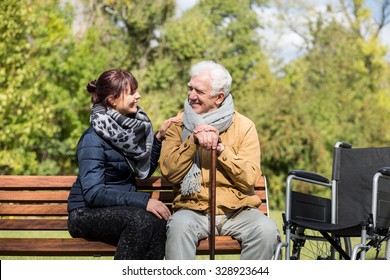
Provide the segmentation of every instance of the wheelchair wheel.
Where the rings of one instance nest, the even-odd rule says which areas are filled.
[[[342,259],[342,257],[333,247],[319,232],[308,229],[298,227],[292,230],[291,239],[291,251],[290,260],[335,260]],[[351,254],[351,242],[349,237],[344,237],[337,240],[342,249],[350,256]]]

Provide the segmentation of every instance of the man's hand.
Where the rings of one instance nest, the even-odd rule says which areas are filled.
[[[214,127],[210,125],[206,124],[201,124],[197,126],[196,127],[193,132],[194,138],[195,141],[202,147],[209,150],[212,149],[217,149],[217,148],[219,141],[219,131]]]

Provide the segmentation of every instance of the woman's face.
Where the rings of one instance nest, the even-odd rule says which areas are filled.
[[[118,98],[114,99],[114,105],[115,103],[114,109],[116,109],[120,114],[124,115],[133,114],[137,112],[137,103],[141,96],[137,90],[132,91],[130,88],[122,92],[122,93]]]

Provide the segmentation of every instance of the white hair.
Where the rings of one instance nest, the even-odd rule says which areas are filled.
[[[217,95],[222,90],[225,94],[225,98],[229,94],[232,82],[232,77],[224,66],[213,61],[202,61],[197,63],[192,66],[189,72],[191,77],[200,75],[207,71],[208,71],[211,77],[211,87],[214,95]]]

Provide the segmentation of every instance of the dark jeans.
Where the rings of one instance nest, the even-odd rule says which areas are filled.
[[[144,259],[155,260],[164,258],[165,252],[166,230],[166,221],[162,219],[158,219],[155,215],[143,209],[127,206],[118,206],[114,207],[92,208],[80,208],[69,212],[68,229],[72,237],[79,237],[87,239],[100,241],[117,246],[116,252],[114,258],[118,260],[131,259],[139,260]]]

